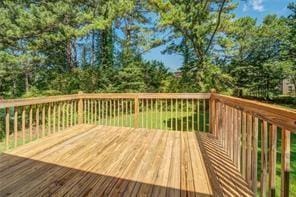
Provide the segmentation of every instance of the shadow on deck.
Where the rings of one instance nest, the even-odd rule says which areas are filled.
[[[231,164],[226,155],[220,151],[218,143],[204,135],[200,135],[193,132],[181,132],[175,131],[165,132],[158,130],[138,129],[114,127],[85,125],[80,125],[71,129],[33,142],[1,155],[0,160],[0,196],[214,196],[252,196],[245,183],[235,168]]]
[[[205,160],[206,166],[208,166],[207,170],[210,178],[212,182],[212,186],[215,186],[216,193],[222,192],[224,196],[253,196],[253,192],[250,189],[246,182],[242,177],[240,173],[233,163],[229,158],[229,157],[222,147],[221,143],[210,134],[205,133],[201,133],[197,135],[200,145],[203,156]]]

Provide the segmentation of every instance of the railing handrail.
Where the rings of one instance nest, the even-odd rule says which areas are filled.
[[[136,99],[134,98],[143,99],[209,99],[210,97],[210,93],[80,93],[82,94],[63,95],[57,96],[37,97],[33,98],[15,99],[8,99],[0,100],[0,109],[2,108],[17,107],[29,105],[43,104],[47,103],[65,101],[69,100],[82,99],[93,99],[100,98],[105,99],[103,98],[110,99],[120,99],[118,98],[127,99]]]
[[[72,100],[79,99],[80,94],[75,94],[71,95],[64,95],[56,96],[38,97],[29,98],[17,99],[8,99],[0,100],[0,109],[2,108],[17,107],[31,105],[42,104],[54,102],[58,102]]]
[[[89,94],[85,93],[80,95],[82,99],[102,98],[110,99],[114,98],[135,99],[135,98],[142,99],[210,99],[211,94],[209,93],[93,93]]]
[[[233,107],[252,114],[258,117],[267,121],[275,124],[282,128],[290,130],[292,132],[296,133],[296,111],[294,111],[287,109],[275,106],[270,104],[266,104],[261,102],[229,96],[213,93],[211,96],[212,99],[217,100],[222,103],[224,103]]]

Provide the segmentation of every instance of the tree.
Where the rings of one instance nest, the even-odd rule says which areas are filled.
[[[284,18],[280,18],[274,15],[267,15],[264,19],[261,25],[256,25],[256,20],[249,17],[240,18],[233,22],[229,29],[226,31],[226,35],[219,38],[219,43],[222,49],[219,53],[220,59],[223,59],[224,64],[223,68],[225,72],[230,73],[235,80],[234,87],[235,89],[244,88],[249,92],[253,94],[254,93],[258,96],[262,96],[266,98],[270,98],[270,93],[277,94],[279,91],[279,85],[284,78],[287,67],[287,61],[283,58],[285,43],[285,32],[287,32],[287,27]]]
[[[296,87],[296,3],[290,3],[288,6],[288,7],[292,12],[292,14],[287,17],[286,22],[289,28],[287,35],[286,42],[286,58],[290,65],[287,70],[287,77],[295,87]],[[296,88],[295,89],[295,96],[296,94]]]
[[[149,1],[154,5],[156,12],[158,12],[160,16],[159,28],[164,30],[165,32],[170,31],[171,35],[164,41],[169,42],[169,49],[180,52],[180,47],[183,48],[184,44],[192,49],[193,54],[192,59],[194,60],[194,64],[188,65],[186,69],[188,69],[195,74],[195,84],[199,84],[199,89],[205,89],[206,85],[204,82],[206,78],[209,78],[204,74],[214,70],[210,68],[211,60],[211,52],[215,45],[216,35],[223,30],[228,23],[231,16],[229,12],[236,6],[227,0],[215,1],[198,1],[192,0],[182,1],[168,0],[170,1],[156,0]]]

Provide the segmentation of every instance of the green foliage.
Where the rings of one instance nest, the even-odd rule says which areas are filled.
[[[212,88],[216,88],[220,92],[255,92],[264,97],[270,97],[279,93],[279,85],[282,79],[287,78],[296,85],[295,3],[290,4],[291,15],[287,17],[278,17],[274,15],[266,16],[261,25],[257,23],[255,19],[248,17],[235,19],[231,11],[237,6],[231,0],[213,1],[199,1],[153,0],[147,1],[125,0],[116,0],[104,1],[100,0],[86,1],[77,0],[35,1],[20,1],[2,0],[0,6],[0,96],[6,98],[75,93],[81,90],[87,92],[186,92],[208,91]],[[178,54],[184,57],[183,65],[176,74],[169,71],[162,63],[154,61],[146,62],[141,56],[152,48],[164,44],[168,47],[164,52]]]

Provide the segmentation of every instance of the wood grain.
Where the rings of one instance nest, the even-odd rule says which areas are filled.
[[[200,151],[198,141],[194,132],[165,131],[102,126],[80,125],[64,131],[35,141],[0,156],[0,183],[0,193],[4,196],[42,196],[46,195],[55,196],[71,196],[75,195],[106,196],[149,196],[153,194],[157,196],[173,196],[183,194],[189,196],[212,196],[212,190],[204,161]]]

